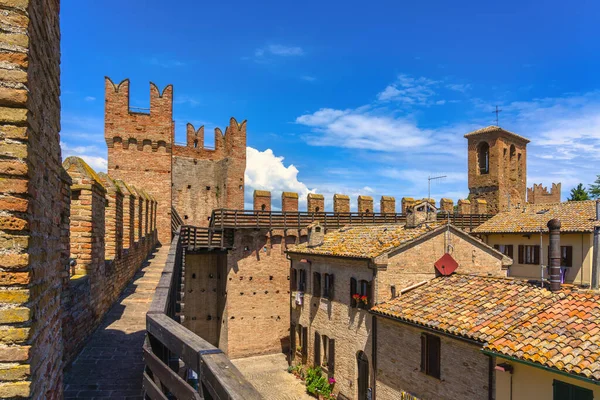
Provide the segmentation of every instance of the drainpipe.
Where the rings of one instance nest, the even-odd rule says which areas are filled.
[[[560,230],[561,224],[558,219],[552,219],[547,224],[549,231],[549,237],[550,254],[549,258],[550,272],[550,291],[558,291],[561,287],[560,264],[561,260],[560,237]]]
[[[593,289],[598,289],[600,285],[600,246],[600,226],[594,227],[593,246],[592,272],[591,283]],[[600,200],[596,200],[596,222],[600,221]]]

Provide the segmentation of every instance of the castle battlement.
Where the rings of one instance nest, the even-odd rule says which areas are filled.
[[[527,202],[533,204],[538,204],[557,203],[561,201],[561,183],[552,183],[550,192],[548,192],[548,188],[543,186],[540,182],[540,184],[534,184],[532,188],[527,188]]]
[[[246,132],[246,119],[240,123],[233,117],[231,117],[229,126],[225,130],[224,134],[220,128],[215,128],[214,135],[214,148],[209,148],[204,145],[205,133],[204,126],[200,127],[196,130],[193,124],[189,123],[186,126],[186,146],[175,145],[175,154],[176,156],[215,160],[219,160],[226,157],[245,158]]]

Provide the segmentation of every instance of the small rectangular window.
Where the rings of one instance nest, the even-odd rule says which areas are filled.
[[[323,297],[327,299],[333,299],[334,285],[334,276],[331,274],[324,274],[324,276]]]
[[[594,398],[593,391],[582,387],[557,380],[553,380],[553,400],[593,400]]]
[[[298,291],[304,292],[306,288],[306,270],[303,269],[299,269],[298,272]]]
[[[322,336],[323,355],[322,360],[322,364],[320,364],[324,367],[328,367],[328,360],[329,350],[328,352],[329,346],[329,338],[325,335]]]
[[[298,289],[298,273],[297,269],[293,268],[291,269],[290,282],[290,286],[292,291],[297,291]]]
[[[421,336],[421,371],[430,376],[440,379],[440,370],[441,372],[440,363],[440,350],[441,345],[440,338],[436,336],[424,333]]]
[[[536,265],[540,263],[540,245],[519,245],[519,264],[527,264]]]
[[[321,364],[321,351],[320,353],[321,347],[321,337],[319,333],[315,332],[313,347],[314,345],[314,366],[320,366]]]
[[[313,272],[313,296],[318,297],[322,296],[321,295],[321,274],[317,272]]]
[[[503,254],[508,257],[513,258],[513,245],[500,245],[496,244],[498,245],[494,245],[494,248]]]

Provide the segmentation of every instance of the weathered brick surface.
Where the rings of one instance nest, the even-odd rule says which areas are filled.
[[[400,399],[402,390],[419,398],[428,399],[487,399],[489,383],[489,357],[481,353],[481,346],[440,335],[441,344],[440,351],[441,357],[440,364],[441,370],[440,379],[429,376],[420,371],[421,359],[421,335],[424,330],[382,317],[377,317],[377,371],[376,394],[379,399]]]
[[[461,214],[470,214],[471,212],[471,201],[466,199],[460,199],[458,202],[458,213]]]
[[[394,197],[388,196],[382,196],[380,202],[380,212],[383,213],[396,213],[396,201]]]
[[[290,192],[282,192],[282,211],[290,212],[294,212],[298,211],[298,193]]]
[[[471,213],[474,214],[487,214],[488,210],[488,205],[486,200],[481,198],[479,198],[474,200],[471,204],[472,208],[471,209]]]
[[[358,212],[363,213],[373,213],[373,198],[370,196],[359,195],[361,196],[358,196]]]
[[[172,175],[173,189],[172,199],[173,205],[186,224],[197,226],[207,226],[213,209],[221,208],[238,209],[244,209],[244,176],[246,165],[246,121],[239,123],[232,117],[224,135],[219,128],[215,129],[215,149],[209,149],[204,146],[204,127],[195,130],[191,124],[187,124],[187,146],[173,146],[173,171]]]
[[[68,204],[63,201],[64,176],[61,172],[61,154],[59,141],[60,117],[60,61],[59,2],[54,0],[1,0],[0,5],[2,16],[2,32],[0,39],[0,203],[2,214],[0,221],[0,239],[7,268],[0,273],[0,286],[3,320],[0,324],[0,397],[27,396],[38,398],[56,399],[62,396],[62,355],[60,313],[61,268],[67,263],[62,247],[66,243],[61,240],[61,219],[69,214]]]
[[[339,213],[345,213],[350,212],[350,200],[349,196],[341,194],[335,194],[333,200],[333,208],[334,212]]]
[[[413,198],[409,197],[403,197],[401,201],[401,203],[402,211],[401,209],[402,214],[406,214],[408,209],[410,209],[416,202],[417,201]]]
[[[261,211],[271,211],[271,192],[262,190],[255,190],[253,194],[253,209]]]
[[[468,182],[470,194],[469,199],[473,200],[480,198],[486,200],[489,212],[494,214],[507,209],[509,201],[511,205],[525,204],[526,197],[526,171],[527,141],[498,131],[491,131],[468,137]],[[480,149],[483,144],[489,145],[489,173],[482,174],[479,167]]]
[[[527,203],[538,204],[557,203],[561,202],[561,183],[552,183],[552,187],[549,193],[547,187],[543,187],[542,184],[534,184],[532,188],[527,188]]]
[[[121,179],[152,194],[158,203],[157,226],[160,242],[166,244],[171,242],[171,165],[174,128],[172,114],[173,86],[169,85],[160,92],[156,85],[150,84],[150,113],[131,112],[129,108],[129,80],[125,80],[116,85],[107,77],[105,83],[105,138],[108,148],[108,174],[114,179]]]
[[[310,193],[307,196],[307,211],[310,212],[324,212],[325,210],[324,200],[324,196],[320,194],[316,194]]]
[[[446,198],[442,198],[440,201],[440,205],[439,209],[442,211],[446,211],[452,213],[454,212],[454,203],[452,199]]]

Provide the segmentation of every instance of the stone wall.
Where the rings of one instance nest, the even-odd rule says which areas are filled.
[[[68,191],[68,178],[62,172],[59,138],[60,122],[60,55],[59,0],[0,0],[0,9],[2,13],[2,33],[0,38],[0,171],[2,182],[0,190],[0,241],[2,245],[0,282],[0,398],[30,396],[34,398],[57,399],[62,398],[62,354],[60,312],[61,271],[67,263],[65,248],[68,244],[61,236],[62,223],[69,213],[68,203],[63,201]]]
[[[436,335],[440,338],[441,342],[440,352],[441,356],[440,364],[441,370],[440,379],[435,378],[427,375],[420,370],[421,360],[421,334],[426,332],[435,335],[435,332],[430,332],[389,319],[377,316],[376,321],[377,326],[376,349],[377,368],[376,387],[376,397],[383,399],[400,399],[403,391],[409,393],[418,398],[429,399],[454,399],[458,400],[471,399],[488,399],[489,375],[489,357],[481,353],[481,345],[474,344],[440,335]]]

